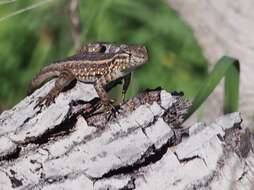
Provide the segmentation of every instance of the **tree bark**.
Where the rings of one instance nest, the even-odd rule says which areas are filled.
[[[167,0],[170,6],[174,8],[192,28],[195,35],[206,56],[210,63],[210,69],[212,69],[217,60],[224,55],[228,55],[239,59],[241,64],[240,83],[240,110],[242,113],[242,117],[249,127],[254,125],[254,87],[253,83],[254,79],[254,66],[253,62],[254,56],[253,50],[254,42],[253,38],[254,28],[254,24],[253,20],[254,16],[254,4],[252,0],[239,1],[223,0],[207,0],[203,1],[195,0]],[[222,106],[217,105],[223,105],[223,87],[222,83],[208,99],[203,111],[204,119],[211,120],[222,114]]]
[[[249,131],[241,124],[242,120],[238,112],[223,116],[207,126],[203,123],[198,123],[188,127],[180,127],[185,112],[190,105],[189,101],[185,100],[182,93],[169,93],[160,89],[148,90],[120,105],[117,115],[109,117],[108,113],[102,113],[92,114],[95,107],[99,105],[93,86],[79,83],[72,89],[62,93],[56,98],[56,102],[47,108],[34,108],[37,98],[46,94],[53,85],[53,80],[22,101],[10,110],[3,112],[0,116],[0,189],[4,190],[13,189],[76,189],[108,189],[112,190],[119,189],[208,189],[252,189],[254,176],[253,138]]]

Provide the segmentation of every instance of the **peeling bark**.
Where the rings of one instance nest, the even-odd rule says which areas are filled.
[[[187,128],[180,127],[184,114],[191,103],[184,99],[182,93],[169,93],[161,89],[149,90],[145,91],[128,101],[120,105],[118,111],[114,117],[109,117],[107,113],[92,114],[99,101],[92,85],[77,83],[75,87],[68,91],[61,93],[56,99],[56,103],[46,108],[34,108],[37,98],[46,94],[53,85],[53,80],[22,101],[12,109],[4,112],[0,116],[0,189],[87,189],[204,189],[208,188],[215,189],[223,185],[224,189],[232,189],[232,184],[235,189],[251,188],[253,181],[253,156],[252,137],[249,131],[240,124],[242,120],[239,113],[235,113],[224,116],[207,126],[203,123],[199,123]]]

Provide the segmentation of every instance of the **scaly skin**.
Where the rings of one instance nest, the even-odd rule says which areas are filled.
[[[55,83],[55,85],[45,97],[40,97],[38,101],[38,106],[42,106],[45,101],[45,106],[49,106],[63,89],[71,83],[74,79],[87,83],[93,83],[102,104],[107,111],[112,108],[108,95],[105,88],[108,84],[120,79],[124,79],[123,95],[125,94],[130,81],[130,72],[145,64],[148,59],[148,54],[146,48],[139,45],[115,44],[100,42],[95,43],[89,43],[81,49],[79,54],[67,58],[56,62],[43,68],[33,79],[30,85],[30,93],[39,87],[45,81],[53,77],[58,77]]]

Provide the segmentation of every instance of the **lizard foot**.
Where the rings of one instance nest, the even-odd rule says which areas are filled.
[[[114,105],[110,103],[111,104],[106,105],[104,109],[105,109],[107,117],[107,121],[109,121],[112,117],[115,118],[116,118],[117,114],[119,114],[118,108]]]
[[[100,105],[99,109],[96,110],[93,114],[105,113],[107,115],[106,118],[107,116],[107,121],[109,121],[113,115],[114,118],[116,118],[116,113],[120,113],[118,111],[117,105],[116,107],[113,103],[113,101],[109,101],[111,102],[101,102]]]
[[[42,108],[44,104],[46,107],[47,107],[51,105],[53,103],[55,103],[55,97],[48,94],[48,95],[41,97],[40,96],[36,102],[36,107],[35,105],[34,109],[38,107]]]

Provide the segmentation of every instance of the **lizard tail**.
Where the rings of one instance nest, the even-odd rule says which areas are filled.
[[[51,65],[44,67],[32,80],[29,85],[28,92],[27,90],[27,95],[28,95],[32,94],[35,90],[42,86],[44,83],[45,82],[54,77],[56,77],[60,75],[60,72],[55,65]]]

